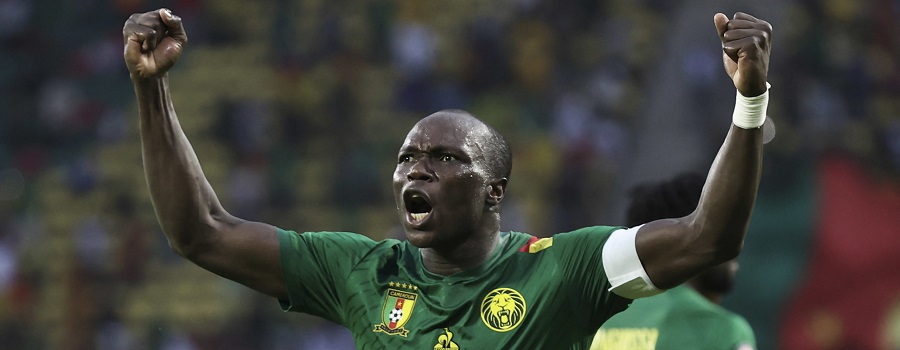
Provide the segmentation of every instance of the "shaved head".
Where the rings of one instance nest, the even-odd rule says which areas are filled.
[[[484,166],[488,175],[493,178],[504,178],[509,179],[512,167],[512,155],[510,146],[504,137],[495,129],[467,111],[455,109],[440,110],[422,119],[420,123],[432,118],[449,118],[454,121],[454,124],[469,130],[476,136],[480,138],[477,142],[482,150],[484,157]]]

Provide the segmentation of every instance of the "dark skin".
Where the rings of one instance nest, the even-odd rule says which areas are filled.
[[[202,171],[200,164],[178,121],[169,91],[167,71],[179,58],[188,40],[181,24],[181,19],[162,10],[131,16],[126,23],[123,32],[125,43],[124,55],[138,100],[144,169],[157,217],[172,249],[205,269],[274,297],[287,300],[287,289],[281,277],[277,235],[274,226],[243,220],[232,216],[224,209]]]
[[[637,234],[636,244],[638,255],[651,280],[659,288],[668,289],[676,286],[709,268],[737,257],[741,250],[756,196],[761,174],[762,152],[762,128],[744,129],[732,125],[710,169],[697,209],[683,218],[658,220],[645,224]],[[767,91],[766,83],[771,44],[772,26],[768,23],[743,13],[738,13],[730,20],[723,14],[719,13],[714,16],[714,23],[723,45],[723,61],[726,72],[741,95],[748,97],[758,96]]]
[[[443,111],[428,116],[415,125],[408,135],[398,154],[398,164],[393,177],[393,187],[399,215],[409,241],[420,249],[425,266],[429,271],[439,274],[448,275],[475,267],[488,258],[497,245],[500,222],[499,205],[503,198],[507,182],[506,178],[491,178],[485,165],[485,155],[481,147],[489,144],[489,132],[486,126],[475,118],[463,113]],[[415,218],[410,212],[410,208],[426,214],[420,219]],[[426,202],[422,209],[416,210],[413,201]]]
[[[735,260],[731,260],[711,268],[700,275],[688,281],[687,284],[707,299],[716,304],[721,304],[723,298],[730,291],[730,287],[733,283],[737,272],[739,268],[739,263]],[[722,283],[730,286],[726,289],[723,289]],[[711,280],[714,281],[715,285],[711,285]]]
[[[180,19],[165,10],[132,15],[124,25],[125,57],[138,101],[145,175],[158,219],[173,250],[207,270],[279,299],[288,299],[287,289],[282,278],[276,229],[272,225],[244,220],[233,216],[224,209],[202,171],[200,164],[178,121],[169,89],[167,71],[176,63],[188,41]],[[398,212],[410,242],[420,248],[426,269],[437,274],[448,275],[475,267],[489,258],[499,240],[500,207],[508,179],[491,176],[484,163],[485,153],[479,146],[488,143],[485,125],[464,113],[445,111],[426,117],[413,127],[401,148],[393,182]],[[759,183],[762,154],[762,129],[744,130],[733,125],[710,171],[698,209],[684,218],[654,221],[643,226],[637,237],[637,251],[652,281],[660,288],[671,288],[712,266],[734,258],[741,248]],[[730,21],[724,14],[716,14],[714,21],[723,43],[723,55],[726,71],[741,94],[750,97],[765,93],[771,31],[771,25],[739,12]]]

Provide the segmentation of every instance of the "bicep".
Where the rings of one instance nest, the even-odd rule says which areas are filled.
[[[216,274],[246,286],[267,295],[281,299],[287,298],[288,292],[281,271],[278,234],[275,227],[268,224],[242,220],[230,215],[216,221],[212,228],[209,239],[205,240],[204,249],[198,249],[197,253],[189,258],[198,265]]]
[[[654,285],[662,289],[668,289],[676,286],[686,281],[710,266],[715,257],[715,250],[704,251],[701,245],[697,244],[697,231],[688,224],[689,218],[682,218],[678,219],[665,219],[653,221],[641,226],[635,237],[635,244],[638,256],[647,274]]]

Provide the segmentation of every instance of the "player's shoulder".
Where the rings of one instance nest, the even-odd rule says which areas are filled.
[[[558,233],[551,236],[554,241],[562,245],[566,245],[574,247],[587,247],[596,248],[598,245],[601,246],[606,242],[613,233],[623,228],[622,227],[608,226],[589,226],[566,232]]]
[[[720,307],[718,310],[704,310],[701,314],[707,318],[708,322],[720,325],[722,327],[741,329],[749,328],[749,324],[744,317],[729,310]]]
[[[586,248],[590,242],[602,244],[609,236],[610,233],[618,228],[612,227],[593,226],[567,232],[554,234],[548,237],[539,237],[531,234],[513,231],[505,232],[500,233],[501,239],[506,247],[503,249],[527,253],[558,252],[560,249],[565,250],[576,248]]]
[[[577,242],[585,240],[596,240],[605,241],[613,233],[623,228],[624,227],[608,226],[589,226],[587,227],[580,228],[570,231],[558,233],[551,236],[552,238],[562,240]]]
[[[716,322],[720,322],[724,326],[735,329],[749,329],[749,324],[744,317],[739,314],[720,305],[709,302],[708,302],[710,318]]]
[[[667,323],[678,325],[689,324],[698,329],[704,329],[712,333],[719,334],[723,340],[732,339],[743,339],[748,337],[752,338],[753,334],[751,327],[744,317],[720,306],[711,303],[707,305],[679,303],[673,307],[673,311],[668,314]]]
[[[607,236],[612,233],[620,229],[624,229],[626,227],[616,226],[612,226],[599,225],[595,226],[589,226],[576,229],[571,231],[558,233],[553,236],[560,236],[583,235],[603,235]]]
[[[714,325],[709,328],[716,329],[716,334],[719,334],[722,340],[728,342],[728,346],[735,346],[736,349],[745,350],[753,349],[755,346],[755,335],[748,321],[742,316],[728,310],[725,310],[717,320],[712,320]]]
[[[749,322],[742,316],[734,312],[728,311],[727,315],[730,323],[738,334],[748,334],[753,335],[753,331],[751,326]]]
[[[280,235],[286,235],[302,237],[302,238],[315,239],[338,241],[375,241],[365,235],[359,233],[342,231],[311,231],[301,232],[279,228],[276,228]]]
[[[724,322],[729,323],[740,316],[721,306],[711,302],[692,288],[686,285],[682,285],[665,292],[672,307],[671,318],[685,318],[713,323],[719,323]]]
[[[541,238],[528,233],[513,231],[504,231],[499,233],[501,245],[498,249],[500,252],[501,260],[506,257],[512,256],[517,252],[521,252],[536,253],[552,246],[552,238]]]
[[[296,247],[303,246],[315,247],[328,250],[336,249],[345,250],[371,250],[383,242],[378,242],[365,235],[353,232],[333,231],[312,231],[299,233],[295,231],[285,230],[277,227],[278,239],[284,244],[288,244]],[[397,240],[392,240],[395,242],[384,242],[385,245],[397,244]]]

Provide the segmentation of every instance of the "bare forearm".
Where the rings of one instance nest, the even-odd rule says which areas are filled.
[[[203,242],[204,236],[215,223],[214,218],[224,212],[215,194],[202,171],[200,164],[176,116],[168,86],[168,76],[156,79],[136,80],[134,84],[139,106],[143,161],[147,181],[155,211],[159,221],[173,249],[184,255],[189,248]]]

